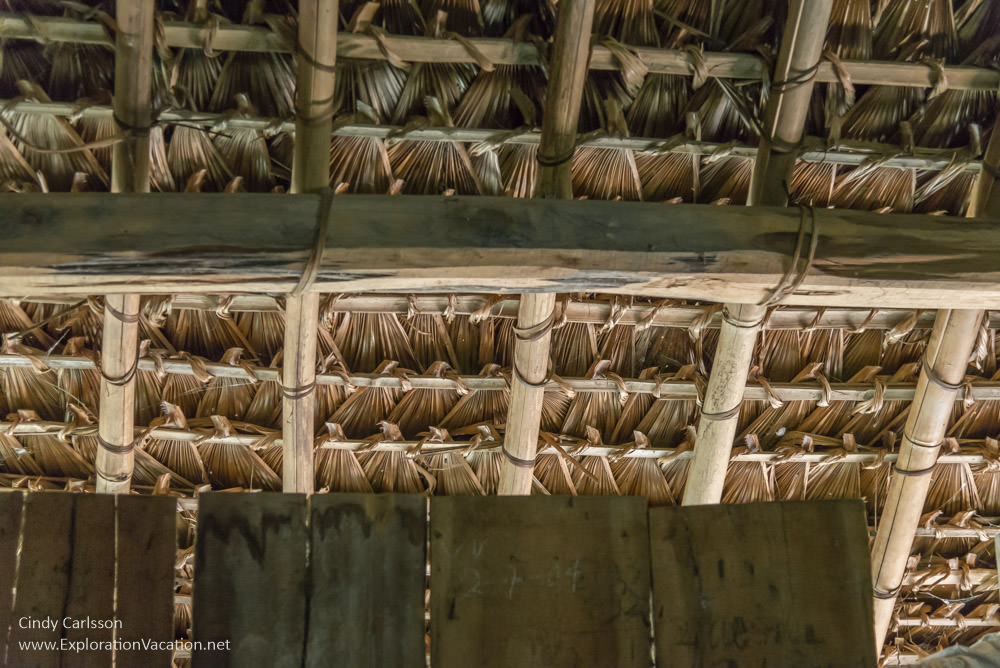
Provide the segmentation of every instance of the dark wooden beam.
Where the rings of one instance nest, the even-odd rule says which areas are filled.
[[[333,199],[325,252],[314,289],[319,291],[472,292],[591,291],[749,303],[760,301],[782,279],[799,234],[800,212],[796,209],[466,197],[350,196]],[[320,197],[316,195],[221,194],[52,194],[6,197],[0,205],[0,291],[1,295],[206,292],[279,293],[292,290],[312,247]],[[1000,300],[1000,221],[911,214],[890,215],[844,210],[815,210],[819,238],[814,262],[804,282],[784,302],[801,305],[903,308],[994,307]]]

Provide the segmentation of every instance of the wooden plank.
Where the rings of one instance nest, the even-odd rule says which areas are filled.
[[[394,197],[353,195],[334,198],[326,250],[314,289],[318,291],[489,292],[500,290],[626,293],[755,304],[771,292],[784,275],[799,233],[799,210],[595,201],[519,200],[479,197]],[[287,292],[297,283],[314,234],[318,195],[237,194],[209,203],[200,194],[128,195],[51,193],[5,198],[0,207],[0,229],[6,241],[0,252],[0,295],[125,293],[141,285],[144,292],[202,291]],[[785,303],[830,306],[928,308],[943,306],[992,307],[1000,300],[1000,270],[994,260],[1000,249],[1000,227],[994,219],[971,220],[915,214],[891,215],[842,210],[817,210],[818,248],[809,275]],[[426,218],[436,220],[434,227],[417,224]],[[101,219],[99,229],[87,222]],[[256,221],[248,234],[247,219]]]
[[[85,23],[68,18],[37,16],[30,21],[23,15],[0,13],[0,36],[11,39],[32,39],[42,41],[66,41],[97,44],[110,44],[106,30],[96,22]],[[855,84],[869,84],[931,87],[935,84],[936,69],[921,63],[886,61],[844,61],[845,68]],[[458,41],[412,36],[387,35],[385,39],[385,48],[406,62],[431,62],[474,63],[467,49]],[[213,31],[211,47],[219,51],[290,52],[294,45],[266,27],[223,24]],[[761,80],[764,71],[761,60],[751,53],[709,52],[704,54],[709,77]],[[495,65],[540,65],[537,50],[531,43],[497,39],[470,39],[477,50]],[[690,75],[693,71],[689,54],[679,50],[631,47],[649,68],[651,73]],[[995,91],[1000,83],[1000,73],[987,68],[964,66],[944,66],[944,73],[950,88]],[[207,32],[204,26],[175,21],[164,21],[164,39],[169,47],[204,49]],[[339,57],[383,60],[387,57],[373,36],[347,32],[338,41]],[[617,71],[621,67],[607,48],[599,45],[593,48],[591,69]],[[834,84],[839,81],[831,63],[823,62],[817,71],[816,81]]]
[[[795,666],[803,668],[834,666],[875,666],[866,527],[863,502],[855,500],[802,502],[655,508],[649,511],[656,655],[659,666]]]
[[[24,492],[0,494],[0,629],[11,629],[14,619],[13,615],[12,596],[18,567],[18,548],[21,534]],[[6,664],[8,653],[8,635],[4,633],[0,645],[0,658]]]
[[[645,500],[634,497],[432,497],[431,502],[431,664],[436,668],[476,666],[549,666],[553,668],[595,666],[650,666],[648,543]]]
[[[414,668],[426,666],[425,655],[424,623],[426,563],[426,498],[419,495],[322,494],[311,497],[310,604],[305,666],[410,666]]]
[[[116,498],[104,495],[74,494],[62,496],[61,502],[72,506],[73,522],[71,534],[72,548],[68,596],[65,605],[65,616],[80,622],[89,619],[115,622],[116,556]],[[63,657],[74,665],[102,668],[112,664],[111,647],[90,649],[88,642],[112,642],[115,636],[114,625],[104,628],[89,628],[86,623],[79,629],[74,622],[62,631],[68,642],[84,643],[84,651],[65,652]],[[138,581],[129,585],[135,592],[143,592],[146,584]],[[34,559],[34,554],[24,553],[28,559]]]
[[[193,637],[202,642],[229,642],[229,648],[213,652],[203,647],[193,652],[192,666],[235,667],[255,665],[289,668],[302,666],[306,628],[306,588],[307,580],[306,553],[308,536],[306,496],[274,493],[241,494],[237,493],[210,493],[200,495],[193,605]]]
[[[62,621],[70,589],[74,518],[72,498],[64,493],[33,493],[26,496],[20,559],[16,570],[15,583],[16,591],[8,629],[5,665],[12,666],[40,668],[61,666],[61,654],[58,649],[42,650],[21,646],[22,642],[42,641],[59,642],[64,632]]]
[[[123,641],[139,643],[151,641],[163,643],[174,640],[174,568],[177,552],[177,530],[176,499],[165,496],[118,496],[117,501],[117,617],[123,623],[116,637]],[[119,665],[170,666],[172,653],[169,646],[141,648],[117,654]]]

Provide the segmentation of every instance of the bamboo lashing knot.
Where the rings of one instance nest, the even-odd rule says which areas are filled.
[[[902,587],[902,582],[893,589],[888,591],[880,589],[878,586],[873,587],[873,597],[884,600],[895,599],[898,595]]]
[[[507,460],[511,462],[511,464],[518,468],[522,468],[533,469],[535,465],[535,460],[533,459],[529,460],[520,458],[510,453],[504,445],[501,448],[502,453]]]
[[[925,359],[921,363],[922,374],[932,383],[947,391],[958,392],[963,386],[963,382],[955,383],[951,383],[945,380],[934,370],[932,365],[927,364]]]
[[[726,411],[715,413],[703,412],[700,414],[702,419],[713,421],[727,421],[739,415],[739,413],[742,407],[742,401]]]
[[[105,312],[109,314],[118,321],[124,324],[135,324],[139,322],[139,313],[127,314],[118,310],[105,301],[104,306]]]
[[[556,317],[556,310],[554,306],[552,310],[549,314],[543,321],[531,326],[522,328],[515,325],[513,331],[518,341],[528,343],[537,341],[550,332],[553,328]]]
[[[109,443],[103,439],[99,434],[97,437],[99,445],[103,450],[116,454],[126,454],[132,452],[135,447],[136,439],[127,444],[119,445]]]
[[[803,283],[814,261],[819,238],[819,224],[814,207],[799,204],[800,216],[796,245],[789,268],[782,277],[778,284],[764,300],[757,304],[761,306],[772,306],[780,303],[788,293],[792,293]],[[810,240],[805,264],[800,271],[798,267],[801,259],[806,236],[806,221],[808,217],[811,221]]]
[[[895,463],[893,466],[893,472],[904,477],[919,477],[931,474],[937,467],[936,463],[926,468],[918,470],[901,469]]]
[[[727,305],[724,306],[722,311],[723,315],[723,321],[727,324],[733,327],[743,329],[756,329],[762,327],[768,315],[766,315],[755,321],[741,320],[732,316]]]
[[[317,216],[314,241],[310,255],[297,284],[290,294],[294,296],[299,296],[310,289],[316,278],[325,248],[327,232],[335,191],[329,187],[325,187],[319,190],[320,200]]]

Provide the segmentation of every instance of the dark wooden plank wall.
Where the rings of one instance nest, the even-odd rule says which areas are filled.
[[[112,647],[98,644],[113,641],[143,640],[167,643],[173,640],[173,563],[176,555],[175,502],[168,498],[132,498],[82,494],[14,492],[0,495],[0,618],[0,628],[10,630],[0,643],[0,665],[26,667],[39,666],[106,666],[112,663]],[[116,652],[118,665],[169,666],[172,654],[168,647],[155,653],[123,648]],[[59,642],[63,641],[88,644],[84,647],[21,648],[21,641]],[[33,624],[45,620],[45,627]]]
[[[656,508],[649,510],[653,581],[655,641],[658,666],[722,666],[875,667],[868,538],[863,502],[856,500],[822,501]]]

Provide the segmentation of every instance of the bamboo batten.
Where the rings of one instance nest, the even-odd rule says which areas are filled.
[[[311,192],[327,186],[329,179],[329,157],[335,87],[334,70],[336,56],[339,9],[337,0],[311,0],[300,3],[298,39],[300,46],[296,93],[296,140],[291,189],[292,193]],[[306,289],[307,273],[316,270],[311,260],[304,269],[300,284],[286,299],[286,310],[282,378],[282,427],[284,442],[282,479],[284,492],[312,493],[315,485],[313,448],[315,411],[315,379],[319,317],[319,294]],[[325,196],[320,202],[320,207],[331,205]],[[316,225],[328,214],[320,210]],[[319,226],[321,233],[325,234],[325,226]]]

